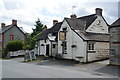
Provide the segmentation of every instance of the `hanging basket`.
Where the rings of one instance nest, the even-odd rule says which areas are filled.
[[[77,47],[77,45],[73,45],[70,47],[75,48]]]
[[[41,46],[46,46],[43,44],[41,44]]]

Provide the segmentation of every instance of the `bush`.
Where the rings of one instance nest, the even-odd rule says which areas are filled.
[[[2,50],[2,58],[6,57],[8,52],[8,50],[6,48]]]
[[[15,51],[22,50],[24,45],[23,45],[22,41],[10,41],[6,46],[7,51]]]
[[[37,41],[33,38],[29,38],[31,39],[27,41],[27,45],[24,47],[29,50],[30,50],[34,49],[36,42]]]

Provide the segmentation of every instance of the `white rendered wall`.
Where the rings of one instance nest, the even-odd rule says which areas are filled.
[[[100,33],[108,33],[108,27],[104,20],[101,16],[98,16],[96,20],[87,28],[86,32]]]
[[[47,38],[46,42],[46,44],[44,40],[40,40],[39,43],[39,51],[40,55],[45,55],[46,53],[46,45],[49,44],[49,55],[51,55],[51,43]],[[44,46],[41,46],[41,44],[44,44]]]
[[[62,30],[62,28],[67,27],[67,31],[68,31],[66,34],[67,48],[67,54],[65,54],[64,53],[63,58],[70,59],[76,59],[76,57],[84,57],[84,63],[86,60],[86,47],[87,43],[86,42],[82,42],[84,41],[72,30],[71,29],[66,21],[64,19],[64,21],[60,29],[61,32]],[[59,32],[58,34],[58,53],[62,54],[62,46],[61,45],[62,43],[59,39]],[[77,45],[77,47],[75,48],[70,47],[73,45]]]

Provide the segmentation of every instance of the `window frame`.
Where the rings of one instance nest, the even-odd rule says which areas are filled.
[[[88,51],[94,51],[95,49],[95,43],[93,42],[89,42],[88,45]]]
[[[10,35],[10,41],[13,41],[14,39],[14,35]]]

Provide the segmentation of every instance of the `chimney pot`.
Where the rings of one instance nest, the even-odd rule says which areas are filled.
[[[102,16],[102,10],[103,9],[99,8],[94,9],[96,10],[96,15]]]
[[[4,28],[5,27],[5,23],[1,23],[1,28]]]
[[[53,24],[54,26],[57,22],[58,24],[58,20],[53,20]]]
[[[77,14],[73,14],[69,17],[74,18],[78,17],[75,15]]]
[[[12,20],[12,25],[17,25],[17,20],[12,19],[14,20]]]

